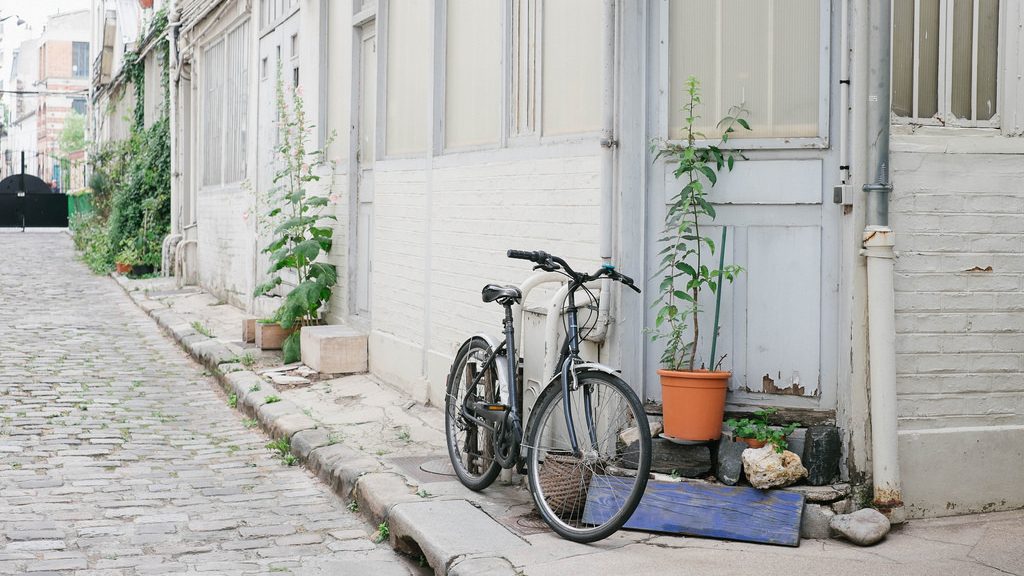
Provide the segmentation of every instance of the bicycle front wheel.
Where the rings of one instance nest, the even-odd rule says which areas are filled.
[[[446,396],[445,419],[446,442],[451,461],[457,476],[466,487],[477,492],[491,485],[500,472],[500,466],[494,456],[494,433],[466,418],[461,411],[466,402],[499,403],[500,393],[494,362],[486,362],[491,347],[481,338],[473,338],[465,342],[457,354],[450,371]]]
[[[531,416],[528,446],[528,476],[533,498],[543,518],[554,531],[566,539],[583,543],[596,541],[611,535],[627,522],[642,498],[650,471],[651,449],[650,427],[641,403],[634,392],[621,379],[603,372],[587,371],[578,373],[579,388],[570,392],[569,409],[579,452],[574,454],[565,415],[565,404],[561,386],[550,386],[542,393]]]

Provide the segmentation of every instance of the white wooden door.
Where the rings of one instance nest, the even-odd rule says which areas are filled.
[[[373,228],[374,176],[376,112],[377,74],[376,33],[375,24],[371,22],[361,27],[361,38],[358,59],[359,70],[358,103],[356,166],[356,201],[352,224],[355,230],[355,265],[352,271],[354,291],[354,315],[369,320],[371,308],[373,253]]]
[[[835,49],[839,32],[827,3],[809,3],[820,11],[814,40],[801,35],[801,45],[789,48],[812,54],[802,72],[817,78],[803,95],[786,92],[791,85],[783,72],[756,67],[750,76],[735,74],[745,63],[728,68],[728,58],[748,58],[758,50],[736,51],[737,38],[723,43],[716,61],[697,64],[705,73],[707,103],[718,88],[736,100],[744,97],[743,85],[761,87],[756,83],[773,82],[775,87],[761,93],[754,105],[771,111],[762,114],[761,135],[742,144],[749,159],[737,163],[734,171],[723,173],[708,197],[716,205],[717,219],[701,230],[720,244],[722,226],[729,227],[725,262],[746,268],[733,285],[724,286],[715,360],[709,358],[714,327],[715,297],[709,292],[703,296],[697,364],[709,367],[722,360],[721,368],[734,372],[730,384],[732,402],[788,406],[827,411],[835,408],[838,381],[840,248],[843,206],[833,203],[833,187],[841,181],[837,110],[839,78]],[[644,294],[648,306],[657,297],[660,279],[652,279],[659,266],[665,207],[683,185],[673,177],[672,168],[660,161],[652,164],[647,194],[646,260],[649,280]],[[648,54],[663,67],[661,75],[651,79],[650,100],[654,117],[652,138],[665,137],[672,113],[666,94],[674,85],[670,81],[670,55],[663,43],[653,43]],[[764,127],[800,107],[799,97],[808,98],[817,111],[817,119],[799,127],[809,132],[792,138]],[[646,397],[660,398],[657,370],[663,345],[659,341],[646,346],[644,371]],[[777,45],[787,36],[780,19],[786,14],[776,9]],[[726,108],[706,108],[699,113],[720,118]],[[733,33],[734,20],[723,19],[723,33]],[[766,34],[767,23],[750,24],[757,34]],[[704,261],[709,267],[718,265],[718,254]],[[654,311],[648,311],[647,326],[653,326]],[[669,2],[654,5],[668,11]]]

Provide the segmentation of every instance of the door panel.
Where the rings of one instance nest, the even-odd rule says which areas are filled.
[[[374,173],[377,83],[376,33],[374,23],[362,26],[359,56],[358,119],[358,148],[356,152],[356,206],[353,225],[355,229],[355,264],[352,281],[354,288],[354,315],[366,319],[370,317],[371,304],[374,230]]]

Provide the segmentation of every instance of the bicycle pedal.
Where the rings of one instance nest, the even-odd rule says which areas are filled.
[[[480,417],[491,419],[499,415],[507,413],[509,410],[509,406],[501,404],[481,402],[474,402],[469,404],[471,411]]]

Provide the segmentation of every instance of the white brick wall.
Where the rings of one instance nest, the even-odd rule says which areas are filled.
[[[589,269],[599,264],[599,165],[597,156],[542,158],[507,161],[496,160],[500,154],[484,153],[482,162],[435,167],[429,182],[423,169],[405,167],[391,171],[379,163],[375,175],[375,237],[373,291],[373,332],[371,349],[390,357],[371,359],[371,369],[418,395],[423,394],[436,403],[443,400],[444,373],[459,345],[470,334],[481,331],[500,333],[501,308],[481,301],[480,290],[488,282],[519,284],[533,272],[530,264],[505,258],[508,248],[549,251]],[[396,366],[395,354],[401,354],[403,367]],[[425,284],[429,264],[429,298]],[[423,366],[424,347],[429,366]],[[432,200],[427,207],[427,186]]]
[[[1024,214],[1024,178],[1020,177],[1024,153],[996,153],[992,146],[1006,139],[978,137],[977,153],[949,153],[942,139],[920,140],[908,134],[893,137],[892,174],[894,188],[889,219],[896,234],[899,257],[895,262],[897,379],[901,469],[904,499],[910,516],[937,516],[1013,508],[1024,505],[1024,491],[1017,480],[1024,472],[1024,464],[999,447],[1024,440]],[[947,142],[971,136],[951,131]]]
[[[1005,378],[1024,371],[1024,339],[1016,337],[1024,323],[1024,183],[1019,176],[1023,158],[1014,154],[949,154],[940,149],[902,150],[897,136],[893,158],[893,195],[890,212],[900,255],[896,262],[897,344],[901,428],[931,428],[1013,422],[1024,426],[1024,378]],[[993,393],[1002,399],[998,402],[981,401]],[[903,136],[904,142],[913,140],[913,136]]]
[[[252,293],[253,260],[252,219],[247,220],[242,217],[251,203],[248,192],[238,187],[212,190],[203,190],[198,193],[197,211],[198,229],[197,248],[200,284],[218,297],[241,308],[246,308]]]

